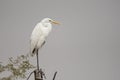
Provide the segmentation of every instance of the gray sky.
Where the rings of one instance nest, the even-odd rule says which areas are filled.
[[[28,53],[30,44],[29,43],[31,33],[35,25],[44,18],[47,17],[58,21],[61,22],[61,26],[53,25],[53,29],[52,32],[48,38],[46,43],[44,47],[39,53],[40,53],[39,58],[40,56],[40,67],[44,68],[46,73],[47,79],[48,80],[52,79],[53,75],[53,74],[57,69],[58,73],[56,79],[57,80],[120,80],[120,0],[18,0],[0,0],[0,61],[5,62],[10,56],[15,57],[22,54],[26,54]],[[36,61],[34,57],[31,61],[35,65]],[[29,80],[33,80],[33,77]]]

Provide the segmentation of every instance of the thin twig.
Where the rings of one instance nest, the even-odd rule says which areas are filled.
[[[30,77],[34,71],[32,71],[29,75],[27,79],[28,80],[29,80]]]
[[[55,80],[55,79],[57,72],[57,71],[54,73],[53,80]]]

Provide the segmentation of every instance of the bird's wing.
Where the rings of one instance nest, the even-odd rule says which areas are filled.
[[[40,27],[41,25],[39,22],[35,27],[31,35],[31,37],[30,41],[31,45],[30,44],[31,48],[31,50],[30,50],[31,52],[31,54],[34,49],[35,48],[36,48],[38,41],[39,43],[39,39],[42,35],[42,32]]]

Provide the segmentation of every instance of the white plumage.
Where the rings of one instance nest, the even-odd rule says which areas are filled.
[[[30,45],[31,47],[30,51],[32,56],[36,53],[37,53],[40,48],[44,45],[47,35],[48,36],[52,29],[52,24],[50,23],[58,24],[59,24],[59,23],[49,18],[46,18],[44,19],[39,23],[36,25],[31,35],[31,40],[30,38],[31,45]]]

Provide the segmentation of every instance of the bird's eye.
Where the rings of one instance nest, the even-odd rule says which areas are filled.
[[[51,20],[48,21],[51,22]]]

